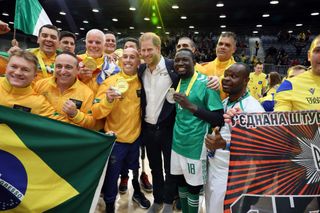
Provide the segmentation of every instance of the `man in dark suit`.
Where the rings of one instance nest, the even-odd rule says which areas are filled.
[[[173,61],[165,58],[161,54],[161,40],[156,34],[149,32],[143,34],[139,39],[141,51],[141,55],[145,63],[140,66],[138,74],[143,86],[141,92],[142,120],[142,141],[146,146],[147,154],[151,170],[153,182],[153,189],[154,203],[147,212],[159,212],[163,208],[162,212],[172,212],[172,204],[176,190],[176,186],[170,172],[170,161],[172,141],[173,128],[175,117],[175,107],[173,99],[173,94],[178,83],[179,78],[173,68]],[[163,175],[163,169],[162,165],[164,165],[165,177]]]

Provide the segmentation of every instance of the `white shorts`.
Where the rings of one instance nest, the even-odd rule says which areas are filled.
[[[192,186],[204,185],[206,182],[206,176],[207,172],[206,170],[207,166],[206,164],[206,160],[196,160],[188,158],[185,157],[179,154],[172,150],[171,154],[171,158],[170,173],[173,175],[183,175],[185,178],[187,183]]]

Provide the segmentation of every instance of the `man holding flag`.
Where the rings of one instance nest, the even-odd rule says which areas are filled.
[[[34,53],[38,59],[40,65],[37,69],[41,71],[37,75],[35,81],[44,78],[52,76],[54,62],[59,44],[59,32],[56,26],[52,25],[52,24],[46,13],[40,4],[37,0],[16,0],[15,16],[14,21],[14,30],[18,29],[22,31],[27,34],[38,36],[37,44],[39,44],[39,48],[30,49],[30,52]],[[18,43],[15,39],[15,30],[14,32],[14,38],[12,43],[13,47],[7,52],[11,53],[15,50],[20,48],[18,47]]]

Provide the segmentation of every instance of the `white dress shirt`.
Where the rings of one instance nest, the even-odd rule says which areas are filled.
[[[166,68],[165,61],[162,55],[158,64],[155,69],[151,72],[148,66],[143,74],[142,78],[146,95],[146,109],[145,122],[152,124],[156,124],[161,111],[168,91],[172,84],[172,81]]]

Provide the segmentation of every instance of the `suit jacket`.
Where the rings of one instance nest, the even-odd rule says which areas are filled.
[[[158,118],[157,123],[156,125],[163,126],[172,125],[174,124],[175,116],[175,104],[171,104],[165,99],[162,109]],[[140,80],[142,85],[141,93],[141,97],[142,117],[142,121],[144,121],[146,111],[146,107],[147,103],[146,96],[144,88],[144,84],[142,78],[143,74],[146,69],[146,64],[141,64],[139,67],[138,72],[138,76]],[[172,60],[165,58],[165,62],[166,68],[170,77],[172,81],[173,82],[172,87],[176,88],[180,79],[178,75],[175,71],[173,65],[173,60]]]

